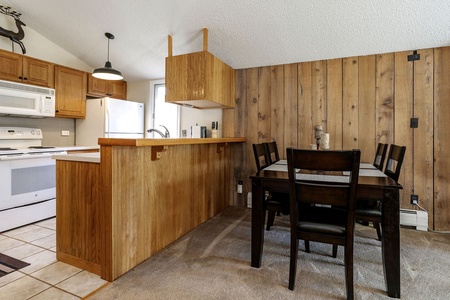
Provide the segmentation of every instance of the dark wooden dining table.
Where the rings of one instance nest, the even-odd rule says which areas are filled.
[[[382,200],[382,252],[383,268],[387,294],[389,297],[400,298],[400,216],[399,193],[402,186],[389,177],[382,177],[362,176],[360,175],[358,179],[358,199],[371,199]],[[275,170],[274,171],[262,170],[249,178],[252,180],[252,225],[251,248],[251,266],[258,268],[261,266],[263,250],[265,214],[264,205],[265,191],[276,192],[289,193],[288,172]]]

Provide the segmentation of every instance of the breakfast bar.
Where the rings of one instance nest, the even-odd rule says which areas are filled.
[[[244,143],[246,138],[142,139],[121,139],[99,138],[100,154],[80,154],[56,156],[57,200],[57,259],[64,262],[100,275],[104,279],[111,282],[188,232],[223,210],[229,203],[232,179],[230,163],[234,143]]]

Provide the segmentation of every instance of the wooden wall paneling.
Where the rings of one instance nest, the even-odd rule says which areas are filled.
[[[342,150],[342,128],[343,124],[342,97],[342,59],[333,59],[327,61],[327,130],[330,134],[330,149],[335,150]]]
[[[298,108],[297,82],[298,78],[298,64],[294,63],[294,64],[285,65],[284,72],[284,99],[285,111],[284,126],[285,130],[284,139],[284,150],[288,147],[298,147],[298,118],[297,114]]]
[[[375,88],[375,76],[376,72],[375,55],[359,57],[358,65],[359,69],[359,87],[358,91],[359,105],[359,111],[358,115],[359,119],[359,148],[361,151],[361,161],[366,162],[373,162],[377,145],[377,139],[375,131],[376,125],[376,111]]]
[[[433,122],[433,62],[433,49],[418,50],[421,59],[414,62],[414,115],[419,118],[419,127],[414,130],[414,186],[415,194],[419,195],[419,204],[427,210],[432,217],[433,213]],[[429,226],[433,228],[432,218],[429,218]]]
[[[358,134],[359,134],[358,101],[358,80],[359,76],[358,71],[358,57],[343,58],[343,149],[358,149],[359,145]]]
[[[436,48],[434,52],[434,67],[435,71],[434,80],[434,157],[434,201],[433,205],[434,217],[434,230],[450,230],[450,203],[449,199],[450,191],[450,161],[447,154],[450,153],[450,141],[448,116],[450,116],[450,47]]]
[[[324,133],[328,132],[327,123],[327,84],[327,61],[323,60],[312,62],[312,113],[312,118],[313,126],[318,125],[322,125]]]
[[[313,78],[312,71],[312,62],[303,62],[298,64],[298,115],[298,148],[309,149],[309,144],[315,144],[314,133],[314,125],[319,125],[313,123],[313,109],[312,88],[313,84],[312,82]],[[286,153],[283,154],[286,156]]]
[[[233,204],[239,206],[246,206],[247,200],[247,193],[249,192],[250,184],[248,178],[251,175],[247,166],[247,143],[232,144],[233,153],[237,156],[233,158],[233,169],[235,180],[232,184],[232,190],[235,191],[239,180],[243,180],[243,193],[239,194],[232,192],[235,196],[233,200]],[[236,71],[235,98],[235,121],[234,136],[241,137],[247,137],[247,110],[246,71],[242,69]],[[254,161],[253,157],[250,158]],[[228,126],[225,123],[224,126]]]
[[[377,70],[376,77],[376,107],[377,114],[376,116],[377,122],[376,126],[377,142],[393,143],[394,139],[393,133],[394,117],[394,108],[395,104],[394,97],[394,53],[388,53],[386,54],[380,54],[376,56],[376,66]]]
[[[413,103],[413,98],[412,94],[413,86],[413,64],[407,60],[407,56],[413,52],[397,52],[395,55],[395,87],[394,92],[395,96],[394,117],[395,118],[394,129],[395,143],[406,147],[405,157],[403,163],[399,181],[403,188],[400,192],[400,207],[409,209],[413,208],[410,204],[410,195],[412,194],[413,184],[413,163],[412,159],[413,147],[413,129],[410,128],[410,118],[412,117]]]
[[[262,67],[257,69],[259,73],[258,78],[258,128],[259,142],[267,142],[271,141],[271,100],[271,67]]]
[[[246,119],[247,123],[246,140],[246,169],[248,172],[244,180],[245,190],[246,191],[244,196],[251,191],[251,182],[249,176],[256,173],[256,166],[253,153],[252,144],[256,143],[260,143],[258,128],[259,128],[259,119],[258,115],[259,111],[258,94],[258,82],[259,84],[258,75],[259,75],[258,68],[252,68],[246,70],[246,98],[247,112]]]
[[[284,137],[284,123],[283,121],[285,112],[284,111],[284,65],[280,65],[276,66],[271,66],[271,80],[270,84],[271,88],[270,116],[271,114],[270,120],[271,124],[270,129],[270,139],[276,141],[278,147],[280,158],[281,159],[285,158]]]
[[[101,262],[101,278],[106,280],[111,281],[115,278],[112,271],[113,267],[113,260],[114,250],[112,240],[113,242],[113,214],[112,191],[112,147],[106,146],[101,146],[101,177],[102,185],[104,188],[101,200],[102,211],[100,212],[101,224],[102,251]]]

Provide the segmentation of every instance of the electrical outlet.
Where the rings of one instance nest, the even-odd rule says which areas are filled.
[[[411,205],[418,205],[418,201],[419,199],[418,195],[411,195],[410,202]]]
[[[187,137],[187,131],[188,130],[184,129],[182,131],[182,137]]]
[[[242,194],[243,181],[242,183],[241,179],[239,182],[238,180],[237,192],[238,194]]]
[[[410,128],[418,128],[418,118],[411,118],[410,121]]]
[[[70,135],[70,131],[68,130],[62,130],[61,132],[61,136],[69,136]]]

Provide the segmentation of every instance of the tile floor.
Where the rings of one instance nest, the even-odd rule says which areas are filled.
[[[4,232],[0,234],[0,252],[4,254],[24,261],[31,264],[26,267],[13,272],[0,278],[0,299],[5,300],[19,300],[26,299],[39,300],[62,299],[66,300],[79,299],[86,297],[94,291],[106,285],[107,281],[103,280],[97,275],[61,262],[56,260],[56,233],[55,229],[56,225],[56,219],[52,218],[26,226]]]

